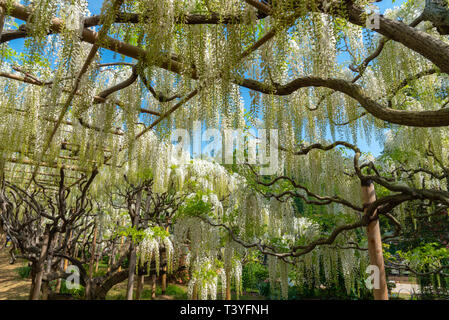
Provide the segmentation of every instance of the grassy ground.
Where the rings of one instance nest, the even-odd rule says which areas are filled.
[[[24,279],[19,276],[19,269],[27,265],[25,261],[19,260],[13,265],[9,264],[9,254],[8,249],[0,249],[0,300],[23,300],[28,298],[31,283],[31,279]],[[166,294],[162,295],[160,286],[157,287],[155,300],[182,300],[187,299],[187,286],[180,284],[168,284]],[[126,295],[127,280],[112,287],[106,298],[108,300],[124,300]],[[151,300],[151,278],[146,277],[141,299],[144,300]],[[255,292],[247,292],[239,297],[239,300],[263,300],[266,298]],[[415,284],[412,278],[406,279],[404,278],[398,279],[402,283]],[[400,292],[398,297],[404,299],[409,299],[411,296],[407,293]],[[100,264],[98,274],[104,273],[107,267],[106,265]],[[218,298],[221,298],[221,288],[218,288]],[[232,292],[232,300],[237,299],[236,294]],[[397,292],[394,296],[398,296]]]
[[[0,300],[24,300],[28,298],[31,283],[31,279],[24,279],[19,276],[19,269],[27,265],[26,261],[19,260],[13,265],[9,264],[10,257],[8,252],[9,248],[4,249],[0,249]],[[168,284],[166,294],[162,295],[160,286],[157,286],[155,300],[182,300],[187,299],[187,286],[180,284]],[[127,282],[126,280],[112,288],[105,299],[109,300],[124,300],[126,292]],[[141,299],[142,300],[152,300],[151,295],[151,279],[146,277]],[[240,300],[258,300],[265,298],[255,293],[250,293],[240,296]],[[107,267],[108,266],[100,264],[99,267],[98,274],[104,273]],[[235,293],[231,298],[236,299]]]
[[[168,284],[166,294],[162,296],[161,288],[157,286],[156,293],[156,298],[153,300],[166,300],[187,299],[187,287],[180,285]],[[124,300],[126,295],[127,281],[125,281],[114,286],[109,292],[106,298],[108,300]],[[151,295],[151,279],[146,279],[144,285],[141,297],[141,300],[152,300]]]
[[[168,284],[166,294],[162,295],[159,285],[156,290],[156,297],[154,300],[187,300],[187,288],[185,285],[177,284]],[[121,300],[125,299],[125,294],[126,292],[127,282],[125,281],[119,284],[118,284],[111,289],[107,296],[106,300]],[[146,279],[143,290],[141,300],[152,300],[151,295],[151,283],[150,279]],[[258,294],[249,292],[251,293],[245,293],[239,297],[239,300],[263,300],[266,298]],[[232,300],[236,300],[237,298],[236,294],[233,292],[231,296]],[[221,289],[219,287],[218,294],[218,298],[220,298]]]

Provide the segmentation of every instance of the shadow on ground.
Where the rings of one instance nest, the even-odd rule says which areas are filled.
[[[25,263],[19,259],[14,265],[9,264],[9,248],[2,248],[0,251],[0,300],[20,300],[27,299],[30,290],[31,280],[27,279],[22,279],[20,278],[16,269],[21,267]]]

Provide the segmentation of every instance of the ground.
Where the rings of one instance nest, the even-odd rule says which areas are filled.
[[[30,279],[21,279],[18,273],[18,269],[26,265],[25,261],[19,259],[16,263],[11,265],[8,248],[0,250],[0,300],[22,300],[28,298],[31,281]],[[418,285],[406,277],[396,277],[390,280],[396,281],[396,287],[391,291],[406,299],[410,292],[419,292]],[[160,287],[157,288],[157,295],[156,300],[186,299],[186,293],[187,289],[185,285],[178,285],[168,284],[167,295],[162,295],[160,291]],[[111,289],[107,296],[107,300],[122,300],[125,296],[127,281],[118,284]],[[147,300],[151,299],[151,281],[148,277],[145,282],[144,289],[142,295],[142,300]],[[249,293],[240,297],[241,300],[253,299],[263,299],[265,298],[257,294]],[[237,298],[233,296],[233,299]]]
[[[12,300],[27,299],[29,292],[30,288],[31,280],[27,279],[22,279],[20,278],[16,269],[26,264],[23,260],[19,260],[13,265],[9,264],[9,254],[8,249],[4,249],[0,249],[0,300]]]

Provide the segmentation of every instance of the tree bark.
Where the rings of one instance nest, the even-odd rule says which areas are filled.
[[[110,271],[112,267],[115,263],[116,257],[116,250],[117,246],[114,239],[112,246],[112,248],[108,261],[108,272]]]
[[[49,295],[50,291],[50,284],[48,280],[44,280],[42,284],[42,293],[41,300],[48,300]],[[46,274],[49,274],[51,270],[51,267],[52,259],[50,255],[47,259],[47,264],[44,270]]]
[[[164,296],[165,295],[167,286],[167,268],[165,265],[162,269],[161,276],[161,292]]]
[[[56,293],[60,293],[61,289],[61,282],[62,282],[61,278],[58,278],[57,281],[56,288],[55,286],[55,291]],[[66,270],[66,266],[65,265],[67,261],[67,259],[62,259],[60,263],[59,262],[59,267],[64,271]],[[57,245],[62,245],[63,241],[63,237],[61,232],[59,235],[59,244]],[[72,236],[72,231],[70,231],[68,240],[69,240],[70,243],[71,234]],[[64,253],[67,254],[67,246],[64,250]]]
[[[198,287],[197,283],[195,283],[193,288],[192,295],[192,300],[198,300]]]
[[[93,267],[94,263],[96,248],[97,228],[97,224],[95,224],[93,237],[92,244],[91,255],[89,265],[89,274],[86,289],[86,299],[89,300],[92,298],[92,287]]]
[[[120,243],[118,251],[121,253],[123,249],[124,240],[124,236],[121,236],[120,241]],[[119,272],[120,272],[122,268],[121,267],[120,265],[118,271]],[[123,226],[124,224],[125,223],[121,223],[120,226]],[[115,261],[115,256],[114,259]]]
[[[128,270],[122,270],[124,271],[117,272],[112,275],[100,285],[96,286],[95,290],[93,290],[92,297],[92,299],[97,300],[105,300],[107,294],[111,288],[115,285],[124,281],[128,276]]]
[[[145,275],[143,274],[139,274],[137,277],[137,281],[136,296],[136,300],[140,300],[144,285]]]
[[[6,242],[7,238],[6,232],[4,231],[0,221],[0,249],[3,249],[4,246],[6,246]]]
[[[97,273],[99,268],[100,254],[98,253],[96,254],[95,263],[95,272]]]
[[[36,273],[31,295],[30,300],[39,300],[40,293],[42,284],[42,281],[44,273],[44,268],[46,257],[48,252],[48,248],[50,239],[49,231],[45,231],[44,236],[43,243],[39,259],[36,266]]]
[[[93,269],[96,252],[96,248],[97,230],[97,225],[95,225],[94,233],[93,237],[91,253],[89,268],[89,277],[92,278],[93,274]]]
[[[32,298],[35,286],[36,274],[37,273],[36,268],[36,263],[33,262],[31,265],[31,273],[30,271],[31,279],[32,279],[30,288],[28,298],[30,300],[32,300]]]
[[[128,279],[127,292],[126,299],[129,300],[133,300],[133,292],[134,282],[136,267],[137,259],[136,254],[136,250],[135,246],[132,242],[131,244],[132,248],[131,249],[129,257],[129,274]]]
[[[379,288],[375,287],[373,291],[375,300],[388,300],[388,294],[382,247],[382,243],[380,229],[379,221],[377,218],[366,227],[368,242],[368,248],[370,264],[379,267]],[[366,213],[367,206],[376,201],[374,185],[371,180],[362,181],[362,198]],[[373,214],[376,215],[376,210]]]

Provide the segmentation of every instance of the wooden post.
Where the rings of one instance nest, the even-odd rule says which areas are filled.
[[[388,300],[388,294],[382,247],[382,243],[380,229],[379,220],[377,219],[369,223],[370,224],[366,227],[368,242],[368,248],[370,264],[379,267],[379,289],[374,288],[374,300]],[[370,180],[362,181],[362,197],[365,210],[365,214],[369,205],[376,201],[376,196],[373,182]],[[376,211],[373,214],[374,217],[377,213]]]
[[[61,292],[62,280],[63,279],[59,278],[58,277],[56,285],[55,290],[56,293],[60,293]],[[65,261],[61,261],[59,265],[61,266],[59,267],[62,267],[64,271],[67,270],[63,267],[65,266]]]
[[[68,267],[69,260],[68,259],[64,259],[63,265],[63,269],[65,272]],[[69,236],[68,238],[68,242],[70,246],[70,241],[72,240],[72,236],[73,232],[74,231],[70,230]],[[65,254],[67,254],[69,249],[67,248],[65,248],[64,251]],[[75,248],[75,253],[74,257],[77,258],[77,253],[78,253],[76,249]],[[76,247],[76,242],[75,245]]]
[[[228,268],[225,269],[226,283],[226,295],[225,300],[231,300],[231,270]]]
[[[77,258],[78,258],[79,250],[79,246],[76,242],[74,245],[74,257]],[[68,265],[68,259],[66,265],[67,267]]]
[[[133,300],[133,292],[135,275],[136,271],[137,261],[137,248],[133,238],[130,236],[130,242],[129,265],[128,280],[127,289],[126,300]],[[132,218],[132,227],[135,228],[138,226],[140,217],[139,213],[140,207],[141,191],[139,191],[138,195],[137,193],[136,207],[134,215],[130,214]]]

